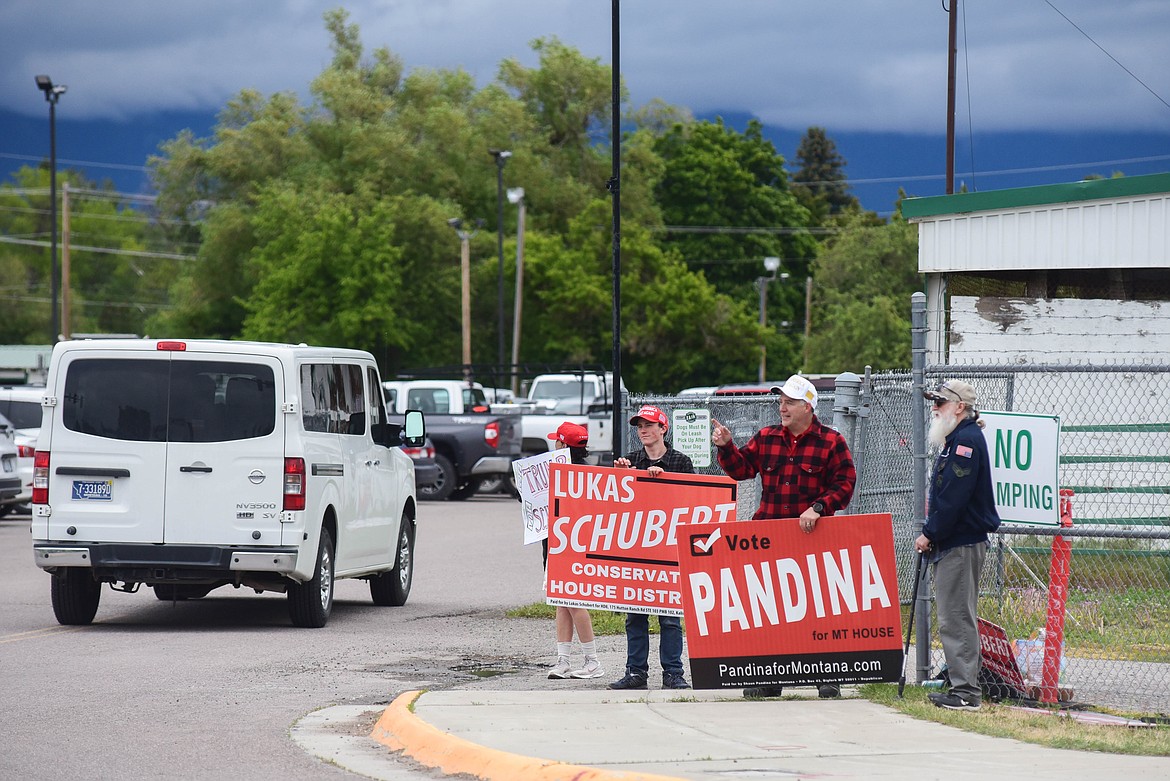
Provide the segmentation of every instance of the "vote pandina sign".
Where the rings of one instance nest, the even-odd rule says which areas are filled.
[[[897,681],[902,661],[900,610],[891,518],[890,514],[830,516],[820,518],[813,533],[802,533],[797,519],[746,521],[723,525],[689,525],[680,530],[678,552],[692,678],[695,689],[737,688],[750,686]]]

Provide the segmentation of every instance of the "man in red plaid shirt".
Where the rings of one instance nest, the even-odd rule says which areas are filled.
[[[818,395],[812,383],[804,377],[793,375],[781,386],[771,388],[772,393],[779,393],[781,425],[764,427],[742,447],[735,446],[730,430],[713,418],[713,441],[717,448],[717,461],[728,476],[741,481],[761,476],[761,503],[753,519],[798,518],[802,532],[813,533],[819,518],[845,509],[851,500],[856,480],[856,472],[850,452],[843,436],[836,431],[821,424],[815,414]],[[747,687],[744,692],[746,697],[781,696],[782,686]],[[839,685],[825,684],[818,687],[821,698],[839,696]]]

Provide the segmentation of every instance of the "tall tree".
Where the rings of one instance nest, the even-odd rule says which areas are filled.
[[[790,281],[765,282],[768,308],[770,364],[780,373],[796,369],[801,337],[799,331],[779,325],[802,321],[804,308],[803,282],[818,244],[808,230],[811,216],[790,191],[783,158],[763,136],[763,125],[753,119],[742,134],[718,121],[714,122],[677,123],[657,140],[655,148],[663,159],[664,170],[656,192],[666,226],[662,245],[678,253],[692,270],[702,272],[720,291],[755,308],[758,300],[757,280],[766,277],[763,258],[780,257],[781,271]],[[742,367],[739,380],[755,374],[755,367]]]
[[[797,170],[793,176],[793,191],[797,193],[802,203],[823,222],[828,217],[859,208],[859,202],[850,193],[845,173],[846,161],[838,152],[834,142],[829,138],[823,127],[809,127],[801,140],[796,153]]]

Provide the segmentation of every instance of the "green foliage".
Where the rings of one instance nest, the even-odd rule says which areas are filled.
[[[411,69],[384,47],[365,53],[357,28],[340,8],[324,15],[333,57],[311,85],[312,102],[303,106],[294,95],[242,92],[225,107],[210,139],[180,133],[151,162],[164,217],[201,220],[199,234],[180,221],[169,238],[199,241],[199,262],[184,266],[169,288],[172,306],[148,322],[151,333],[325,342],[371,349],[389,373],[409,367],[457,364],[461,356],[459,242],[446,221],[484,222],[471,242],[472,362],[494,361],[498,338],[496,230],[504,232],[505,343],[513,304],[515,208],[505,207],[504,225],[496,226],[498,170],[489,149],[512,151],[503,172],[505,186],[523,185],[528,216],[521,361],[609,363],[612,349],[612,202],[604,190],[610,175],[611,70],[552,37],[533,41],[538,66],[503,60],[495,82],[481,88],[466,71]],[[808,231],[814,220],[789,189],[784,163],[755,121],[741,134],[717,122],[693,122],[687,110],[656,102],[637,112],[622,145],[622,371],[631,390],[648,391],[743,380],[755,374],[762,342],[778,375],[798,368],[804,315],[804,281],[818,246]],[[841,342],[864,352],[877,343],[896,357],[898,310],[866,300],[873,310],[850,314],[874,326],[863,337]],[[787,278],[767,285],[768,329],[758,327],[756,281],[765,256],[781,257]],[[663,225],[720,226],[720,232],[664,232]],[[839,312],[852,312],[845,290],[830,303]]]
[[[810,234],[799,230],[812,224],[810,215],[789,189],[783,159],[763,136],[761,124],[753,119],[742,134],[718,122],[676,123],[656,140],[654,148],[663,158],[663,171],[655,192],[667,230],[661,245],[678,253],[692,271],[701,271],[717,290],[752,309],[758,309],[757,278],[764,276],[763,257],[781,257],[781,271],[789,275],[786,283],[778,279],[766,287],[769,325],[767,339],[771,365],[796,370],[801,334],[792,324],[804,321],[803,280],[818,246]],[[748,359],[741,355],[705,375],[697,370],[690,372],[694,384],[741,381],[755,374],[759,343],[757,339],[755,357]],[[670,230],[670,226],[690,227],[693,231]],[[778,325],[788,321],[787,330]]]
[[[844,219],[842,230],[824,249],[814,264],[814,292],[806,371],[829,373],[860,369],[868,364],[877,369],[907,368],[910,364],[910,295],[923,286],[917,270],[917,233],[915,227],[898,218],[889,223],[875,226],[866,215],[855,214]]]
[[[629,224],[622,235],[622,303],[623,377],[632,391],[673,390],[709,377],[742,377],[746,368],[754,365],[760,340],[759,327],[745,305],[719,293],[701,276],[689,272],[676,255],[663,251],[643,228]],[[531,236],[527,239],[524,312],[539,311],[544,314],[534,326],[528,317],[523,338],[526,353],[544,361],[604,362],[612,346],[612,237],[608,226],[609,203],[598,200],[571,224],[567,237]]]
[[[830,216],[860,208],[857,199],[850,194],[845,173],[846,160],[837,152],[835,144],[822,127],[810,127],[803,136],[796,152],[798,169],[793,175],[793,190],[805,206],[823,222]]]

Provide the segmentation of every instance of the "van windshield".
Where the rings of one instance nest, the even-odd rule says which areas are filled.
[[[275,382],[271,367],[259,364],[218,361],[165,361],[154,359],[94,359],[78,359],[69,366],[60,406],[64,427],[80,433],[127,441],[216,442],[267,436],[275,430],[276,413]]]

